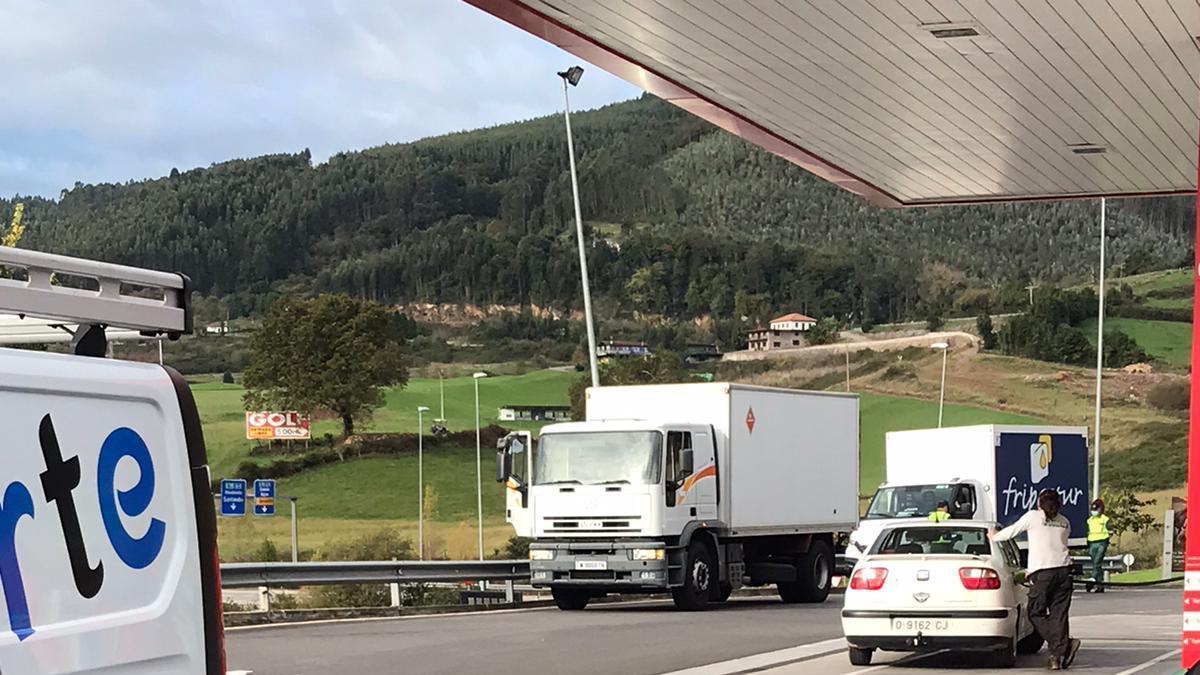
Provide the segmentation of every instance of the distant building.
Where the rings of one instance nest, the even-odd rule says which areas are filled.
[[[602,359],[614,357],[647,357],[651,355],[651,351],[645,343],[641,342],[633,342],[612,340],[611,339],[600,343],[597,347],[597,358]]]
[[[791,313],[776,318],[769,322],[769,328],[760,328],[749,331],[748,336],[748,348],[752,351],[765,351],[775,349],[783,349],[803,346],[805,342],[803,334],[812,329],[817,323],[817,319],[798,313]]]
[[[686,346],[684,356],[686,362],[693,363],[702,362],[721,358],[721,352],[716,344],[707,344],[691,343]]]
[[[570,421],[570,407],[559,405],[506,405],[499,408],[499,420],[504,421]]]

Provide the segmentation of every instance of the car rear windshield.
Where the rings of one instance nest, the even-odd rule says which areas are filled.
[[[986,535],[985,529],[975,527],[969,528],[959,526],[927,527],[900,527],[887,530],[880,536],[872,550],[873,555],[898,555],[911,554],[915,555],[936,554],[990,555],[991,547]]]

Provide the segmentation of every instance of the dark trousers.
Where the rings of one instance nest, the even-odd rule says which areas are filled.
[[[1029,590],[1027,610],[1029,619],[1038,632],[1046,641],[1051,656],[1065,656],[1068,650],[1070,634],[1069,623],[1069,613],[1072,597],[1072,579],[1070,566],[1036,571],[1030,576],[1031,586]]]
[[[1088,542],[1088,552],[1093,569],[1092,579],[1097,588],[1102,584],[1104,579],[1102,566],[1109,544],[1108,540]]]

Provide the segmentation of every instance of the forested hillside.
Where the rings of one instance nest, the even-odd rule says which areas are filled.
[[[0,222],[5,222],[15,200],[26,201],[27,247],[186,272],[201,292],[226,297],[235,314],[258,313],[277,292],[337,291],[380,301],[489,302],[564,307],[579,306],[565,142],[559,116],[338,155],[315,167],[308,152],[238,160],[131,184],[74,185],[55,199],[0,199]],[[592,238],[590,261],[595,292],[608,312],[640,310],[678,317],[758,315],[787,307],[855,321],[882,322],[950,308],[946,288],[1005,287],[1010,299],[1028,282],[1086,279],[1096,258],[1097,206],[1095,201],[882,211],[659,100],[647,97],[575,116],[583,210]],[[1187,264],[1194,201],[1182,198],[1114,202],[1110,208],[1110,259],[1127,273]]]

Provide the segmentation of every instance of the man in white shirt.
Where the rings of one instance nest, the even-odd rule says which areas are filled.
[[[1080,640],[1070,638],[1069,613],[1072,596],[1072,562],[1068,547],[1070,523],[1061,513],[1061,498],[1055,490],[1043,490],[1038,496],[1038,509],[1025,514],[1014,524],[990,535],[994,541],[1010,540],[1025,531],[1028,535],[1028,555],[1027,578],[1032,584],[1028,594],[1027,612],[1029,620],[1046,641],[1051,656],[1048,665],[1049,670],[1067,669],[1073,662],[1081,644]]]

